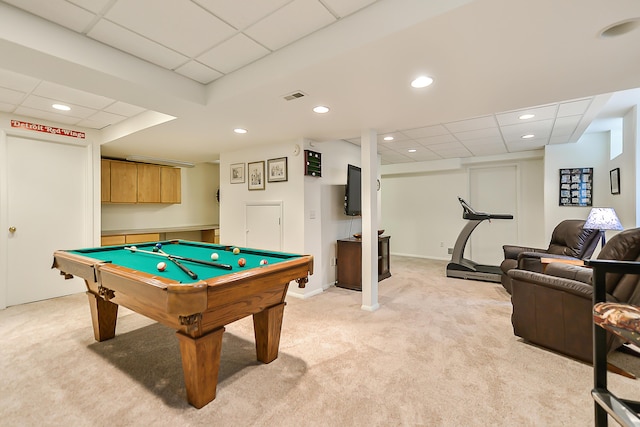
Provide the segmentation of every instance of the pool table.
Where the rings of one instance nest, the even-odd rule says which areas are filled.
[[[77,275],[85,280],[93,324],[94,336],[98,342],[114,338],[118,306],[121,305],[174,329],[179,342],[188,402],[196,408],[200,408],[215,399],[222,339],[225,325],[250,315],[253,317],[257,359],[265,364],[277,359],[286,294],[289,283],[295,280],[303,288],[309,274],[313,274],[313,256],[240,248],[240,254],[234,254],[230,246],[178,240],[137,244],[134,252],[126,245],[55,251],[53,264],[67,279]],[[178,261],[198,278],[192,278],[166,257],[153,250],[157,243],[161,244],[161,252],[178,257]],[[190,261],[184,259],[212,262],[228,266],[223,268]],[[164,260],[167,269],[160,272],[156,266]],[[246,259],[246,266],[240,267],[238,262],[240,258]],[[212,253],[218,253],[218,260],[212,261]]]

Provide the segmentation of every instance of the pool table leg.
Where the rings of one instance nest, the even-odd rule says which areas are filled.
[[[223,333],[226,328],[222,327],[203,336],[195,338],[189,336],[179,331],[176,334],[179,340],[187,398],[188,402],[196,408],[201,408],[211,401],[215,399],[219,368]]]
[[[253,315],[254,330],[256,346],[257,359],[264,363],[270,363],[278,357],[279,346],[284,308],[286,303],[283,303],[273,306]]]
[[[101,342],[113,338],[115,334],[116,323],[117,319],[118,305],[104,299],[96,295],[92,292],[87,292],[91,314],[95,340]]]

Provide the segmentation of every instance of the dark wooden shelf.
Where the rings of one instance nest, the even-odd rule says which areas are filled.
[[[321,157],[321,153],[316,152],[309,150],[305,150],[305,175],[309,176],[320,177],[322,176]]]
[[[342,239],[337,241],[337,275],[336,286],[349,289],[362,291],[362,248],[361,239],[353,238],[348,239]],[[390,236],[378,236],[378,282],[391,276],[390,269],[390,255],[389,246]]]

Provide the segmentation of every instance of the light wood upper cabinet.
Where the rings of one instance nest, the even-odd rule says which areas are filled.
[[[161,191],[160,166],[148,164],[137,164],[137,203],[160,203],[161,201],[160,195]]]
[[[181,203],[181,168],[164,167],[160,167],[160,186],[161,192],[160,199],[161,203],[173,203],[177,204]]]
[[[158,165],[122,161],[106,159],[101,159],[101,202],[106,203],[171,203],[176,204],[181,203],[181,169],[172,167],[166,167]]]
[[[101,161],[101,202],[111,202],[111,185],[110,178],[111,180],[110,165],[111,161],[103,159]]]
[[[110,170],[111,196],[111,202],[116,203],[137,203],[137,165],[134,163],[115,161],[111,161]]]

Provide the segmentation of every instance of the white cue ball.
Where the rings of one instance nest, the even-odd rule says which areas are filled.
[[[166,263],[164,262],[159,262],[157,265],[158,272],[159,271],[164,271],[166,268]]]
[[[137,247],[135,246],[131,246],[129,249],[129,250],[134,251],[138,250],[137,249]]]
[[[215,252],[211,254],[211,260],[215,261],[218,260],[219,257],[217,253],[216,254]]]

